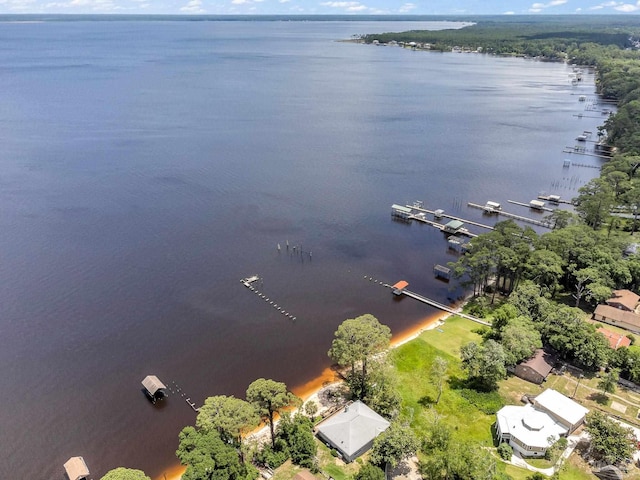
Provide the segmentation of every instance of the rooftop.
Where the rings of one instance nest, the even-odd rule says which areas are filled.
[[[159,380],[157,376],[153,375],[148,375],[142,382],[142,384],[149,393],[149,394],[153,395],[160,390],[166,389],[166,386]]]
[[[567,428],[562,425],[546,413],[535,409],[531,404],[523,406],[506,406],[497,412],[497,419],[501,432],[510,434],[512,438],[519,440],[522,444],[539,448],[547,448],[561,436],[567,433]],[[552,436],[553,441],[549,442]]]
[[[601,333],[606,337],[609,342],[611,348],[616,349],[622,347],[627,347],[631,345],[631,340],[626,336],[612,331],[602,327],[596,330]]]
[[[569,425],[574,425],[580,422],[588,412],[588,409],[556,391],[552,389],[546,389],[534,399],[534,404],[541,407]]]
[[[356,401],[337,414],[322,422],[316,429],[337,448],[346,454],[350,457],[370,442],[389,427],[390,423],[385,419],[360,401]]]
[[[624,322],[636,328],[640,328],[640,315],[634,313],[630,311],[620,309],[612,306],[600,304],[596,308],[593,315],[604,317],[611,320],[620,321]]]
[[[531,358],[521,363],[522,366],[525,366],[530,368],[539,374],[546,378],[549,374],[553,368],[554,360],[553,356],[549,353],[542,349],[538,349]]]
[[[70,480],[79,480],[84,478],[90,475],[88,468],[82,456],[80,456],[70,458],[64,465],[64,468],[69,479]]]
[[[605,302],[608,304],[617,304],[621,305],[629,311],[633,311],[640,300],[640,296],[629,290],[624,289],[622,290],[614,290],[610,299]]]

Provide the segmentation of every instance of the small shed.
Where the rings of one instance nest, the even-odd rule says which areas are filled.
[[[401,205],[393,204],[392,207],[392,216],[399,218],[405,219],[409,219],[409,218],[412,213],[412,209]]]
[[[455,236],[449,236],[448,239],[448,248],[462,254],[464,252],[469,248],[467,244],[462,238]]]
[[[462,221],[456,220],[451,220],[451,221],[444,225],[443,227],[443,231],[447,233],[451,233],[454,234],[458,232],[463,226],[464,225]]]
[[[394,296],[395,295],[402,295],[403,292],[405,288],[409,285],[407,281],[401,280],[392,286]]]
[[[548,198],[549,201],[553,203],[558,204],[560,201],[560,195],[549,195]]]
[[[438,264],[434,266],[433,270],[436,277],[447,281],[450,280],[451,274],[451,269],[442,265]]]
[[[440,218],[444,215],[445,211],[444,209],[436,209],[434,212],[434,217],[436,218]]]
[[[542,384],[553,369],[555,363],[555,359],[552,354],[542,349],[538,349],[531,358],[518,364],[515,368],[514,373],[516,376],[530,382],[537,384]]]
[[[538,210],[543,210],[545,206],[545,202],[544,201],[536,200],[531,200],[529,203],[530,208]]]
[[[76,457],[71,457],[68,461],[64,463],[64,468],[67,476],[69,480],[80,480],[84,479],[90,475],[89,470],[82,456],[78,456]]]
[[[155,402],[155,400],[163,398],[166,396],[166,386],[159,380],[157,376],[153,375],[147,375],[142,382],[146,394]]]

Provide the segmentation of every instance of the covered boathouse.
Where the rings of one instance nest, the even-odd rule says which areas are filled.
[[[394,296],[395,295],[402,295],[405,288],[409,285],[407,281],[401,280],[392,286]]]
[[[392,207],[392,216],[398,218],[406,220],[410,220],[410,216],[412,215],[412,209],[401,205],[393,204]]]
[[[70,458],[64,465],[64,469],[69,480],[83,480],[87,478],[90,474],[89,470],[82,456],[80,456]]]
[[[157,376],[153,375],[147,375],[142,382],[145,392],[154,404],[158,399],[163,399],[166,395],[166,386],[159,380]]]

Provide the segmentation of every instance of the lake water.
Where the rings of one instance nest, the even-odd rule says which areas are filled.
[[[364,274],[391,283],[405,278],[413,290],[447,303],[462,291],[433,278],[432,265],[456,259],[447,249],[446,236],[431,227],[392,221],[390,204],[423,200],[429,209],[441,208],[467,219],[493,223],[466,202],[501,201],[505,210],[532,217],[536,214],[506,201],[530,202],[541,190],[571,198],[598,170],[586,168],[563,169],[563,149],[585,130],[595,131],[605,118],[598,112],[583,110],[595,99],[592,73],[575,87],[569,81],[569,65],[468,54],[445,54],[336,42],[356,34],[435,27],[427,22],[284,22],[78,21],[0,24],[0,339],[1,447],[0,478],[63,479],[62,465],[70,456],[83,455],[96,479],[117,465],[143,469],[153,477],[174,463],[179,429],[194,422],[196,416],[178,393],[157,409],[141,394],[141,379],[153,373],[174,389],[176,384],[199,406],[208,395],[243,395],[249,383],[259,377],[274,378],[295,389],[330,365],[326,353],[336,328],[344,319],[371,312],[397,335],[416,326],[435,311],[408,298],[397,301],[388,290],[363,279]],[[297,319],[292,321],[239,283],[240,278],[260,274],[259,289]],[[573,156],[573,160],[597,165],[597,158]]]

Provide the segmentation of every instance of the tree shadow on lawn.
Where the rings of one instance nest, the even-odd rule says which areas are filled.
[[[597,403],[601,405],[606,406],[608,405],[610,400],[608,396],[604,393],[594,392],[587,397],[588,399]]]
[[[419,399],[417,403],[422,406],[425,407],[429,407],[435,405],[435,399],[429,395],[425,395]]]

